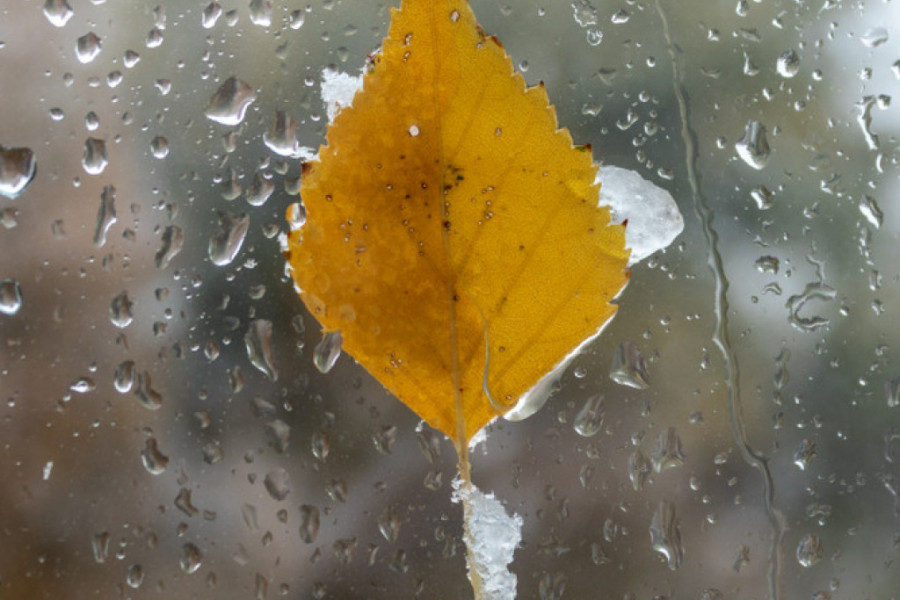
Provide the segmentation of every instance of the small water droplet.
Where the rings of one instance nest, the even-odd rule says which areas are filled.
[[[388,505],[379,515],[377,522],[379,530],[383,537],[390,543],[396,542],[401,525],[401,521],[392,505]]]
[[[768,161],[770,153],[770,149],[768,144],[764,125],[754,120],[747,122],[744,133],[735,145],[735,148],[738,155],[746,164],[755,169],[760,170],[764,168]]]
[[[264,486],[271,497],[277,501],[283,501],[289,494],[291,490],[290,478],[288,472],[284,469],[279,467],[272,470],[267,473],[264,480]]]
[[[144,449],[141,452],[141,458],[144,468],[152,475],[159,475],[165,472],[170,459],[159,451],[158,444],[156,439],[151,437],[146,440]]]
[[[397,439],[398,433],[399,431],[397,427],[392,425],[388,425],[382,427],[372,435],[373,442],[377,451],[382,454],[391,454],[394,445]]]
[[[816,455],[816,444],[807,439],[803,439],[794,452],[792,457],[794,465],[798,467],[800,470],[804,470],[809,466]]]
[[[46,0],[43,7],[43,12],[45,16],[51,24],[57,27],[64,27],[75,13],[66,0]]]
[[[800,60],[795,50],[789,49],[781,54],[777,59],[776,64],[776,70],[782,77],[789,78],[793,78],[799,72],[800,64]]]
[[[105,245],[109,229],[117,220],[116,207],[115,209],[116,191],[114,186],[108,185],[103,188],[101,195],[101,201],[97,216],[93,241],[94,245],[99,248]]]
[[[589,397],[574,419],[573,426],[576,432],[583,437],[590,437],[599,432],[603,425],[604,415],[603,396],[599,394]]]
[[[808,568],[813,566],[821,560],[823,553],[823,548],[822,543],[819,537],[813,534],[806,534],[799,542],[796,551],[796,556],[799,564],[804,567]]]
[[[758,210],[768,210],[772,208],[773,204],[772,200],[773,196],[772,192],[764,185],[754,187],[750,192],[751,197],[755,203]]]
[[[254,176],[253,182],[247,192],[246,201],[252,206],[262,206],[270,197],[274,191],[275,187],[274,183],[269,179],[265,177],[261,173],[257,172]]]
[[[105,531],[94,535],[91,541],[93,555],[95,562],[103,564],[108,557],[110,536],[108,532]]]
[[[131,69],[135,67],[140,61],[140,54],[133,50],[126,50],[123,57],[123,64],[127,69]]]
[[[885,381],[884,387],[887,406],[892,408],[900,406],[900,378],[895,378]]]
[[[101,174],[105,169],[108,163],[108,159],[105,140],[96,138],[88,138],[85,142],[84,154],[82,158],[82,165],[86,173],[93,175]]]
[[[305,206],[300,201],[292,204],[288,207],[287,215],[287,219],[291,230],[294,231],[299,230],[306,223],[307,217]]]
[[[126,573],[126,584],[133,589],[137,589],[142,585],[144,578],[144,572],[142,566],[139,564],[133,564],[128,569]]]
[[[0,282],[0,313],[7,315],[15,315],[21,309],[23,302],[22,294],[19,282],[14,279],[6,279]]]
[[[76,393],[85,394],[95,390],[96,389],[96,385],[93,379],[89,377],[80,377],[70,385],[70,390]]]
[[[877,229],[879,229],[883,223],[884,217],[883,213],[876,199],[864,194],[858,205],[860,212],[871,225]]]
[[[150,49],[157,48],[163,43],[164,39],[162,31],[159,27],[153,27],[148,34],[145,43],[146,47]]]
[[[100,52],[102,45],[101,39],[94,32],[89,33],[77,39],[76,48],[76,58],[83,64],[87,64],[93,61]]]
[[[289,19],[289,25],[291,29],[296,30],[301,28],[305,22],[305,12],[301,9],[297,9],[290,14]]]
[[[273,346],[272,342],[273,326],[271,321],[263,319],[257,319],[251,322],[245,335],[244,340],[248,358],[251,364],[267,376],[270,381],[277,381],[278,373],[273,363]]]
[[[136,377],[136,366],[134,361],[127,360],[122,362],[116,367],[114,375],[114,386],[117,392],[121,394],[125,394],[132,391]]]
[[[630,18],[630,13],[623,9],[620,9],[611,16],[611,22],[615,24],[623,24],[628,22]]]
[[[250,17],[251,22],[255,25],[263,27],[270,27],[272,20],[272,5],[271,0],[251,0],[249,7]]]
[[[888,41],[889,37],[888,30],[884,27],[876,27],[866,31],[860,39],[861,42],[866,46],[870,48],[875,48]]]
[[[652,548],[666,558],[670,570],[677,570],[681,565],[683,554],[682,541],[674,504],[664,501],[659,503],[658,507],[653,516],[650,527],[650,532]]]
[[[150,374],[146,370],[137,375],[135,383],[134,393],[141,405],[150,410],[157,410],[162,406],[163,400],[162,395],[157,391],[152,388]]]
[[[627,469],[630,480],[635,491],[641,491],[651,471],[651,463],[640,449],[636,449],[628,458],[627,463]]]
[[[269,126],[268,131],[264,134],[263,139],[266,146],[273,152],[281,156],[294,157],[299,156],[300,146],[297,135],[299,124],[293,116],[284,111],[278,110]]]
[[[127,291],[123,291],[112,300],[110,307],[110,319],[113,325],[119,328],[124,328],[131,324],[133,320],[133,311],[132,313],[133,303],[129,298]]]
[[[179,562],[181,569],[187,574],[192,574],[199,570],[202,564],[203,555],[197,546],[192,543],[186,543],[182,548],[181,554]]]
[[[160,246],[155,255],[155,264],[158,269],[163,269],[167,268],[173,259],[181,252],[184,242],[184,234],[182,228],[176,225],[169,225],[164,230],[160,240]]]
[[[654,471],[658,473],[666,469],[679,466],[684,463],[684,456],[682,448],[682,443],[675,427],[668,427],[665,431],[661,432],[657,438],[652,455],[652,463]]]
[[[163,159],[168,155],[169,149],[168,140],[164,136],[156,135],[151,141],[150,148],[153,156],[158,159]]]
[[[275,449],[279,453],[284,453],[288,447],[290,439],[291,429],[289,425],[280,419],[274,419],[266,424],[265,429],[266,437],[269,445]]]
[[[778,258],[773,256],[766,255],[758,258],[755,262],[756,269],[761,273],[775,275],[779,272],[780,262]]]
[[[229,211],[218,211],[219,218],[218,225],[209,238],[208,255],[214,265],[223,266],[230,264],[239,252],[249,229],[250,219],[248,215],[244,214],[236,215]]]
[[[342,336],[340,331],[330,331],[325,333],[322,339],[315,347],[313,360],[316,367],[323,374],[328,373],[333,367],[337,361],[341,353],[342,343]]]
[[[208,119],[227,126],[234,126],[240,124],[243,120],[247,109],[256,98],[255,92],[249,85],[235,77],[231,77],[222,84],[211,98],[204,114]]]
[[[613,359],[610,371],[610,378],[618,384],[638,389],[645,389],[649,387],[649,378],[646,363],[640,351],[635,344],[629,341],[624,343],[619,346]]]
[[[301,539],[306,543],[312,543],[316,540],[320,526],[320,514],[317,507],[309,505],[302,505],[300,508],[301,517],[300,534]]]
[[[36,162],[34,154],[31,149],[22,147],[6,147],[0,144],[0,194],[11,199],[19,197],[26,189],[35,177],[36,171]]]
[[[223,13],[223,8],[218,2],[212,2],[203,10],[201,23],[203,28],[208,29],[214,27],[216,23]]]

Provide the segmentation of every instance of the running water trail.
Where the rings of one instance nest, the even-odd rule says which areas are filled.
[[[728,283],[718,245],[718,235],[713,226],[714,214],[702,192],[696,165],[698,153],[696,135],[690,125],[688,99],[682,84],[675,45],[670,33],[668,21],[660,0],[656,0],[656,7],[662,23],[664,37],[672,64],[673,91],[678,103],[682,139],[685,147],[685,164],[692,195],[694,212],[701,224],[707,246],[708,265],[714,276],[715,286],[714,308],[715,322],[712,340],[719,350],[725,364],[729,416],[733,437],[745,462],[759,471],[763,481],[763,494],[766,513],[770,523],[771,537],[769,552],[768,584],[770,600],[779,600],[782,596],[780,587],[781,544],[785,529],[782,515],[774,506],[775,487],[767,459],[760,453],[752,448],[747,438],[740,395],[739,366],[728,335],[728,303],[727,299]]]

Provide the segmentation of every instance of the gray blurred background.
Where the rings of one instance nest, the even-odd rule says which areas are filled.
[[[262,139],[279,110],[297,119],[300,144],[315,147],[323,141],[326,119],[319,88],[325,66],[356,74],[387,30],[388,4],[369,0],[223,1],[220,14],[204,0],[132,2],[72,0],[71,18],[59,1],[3,0],[0,4],[0,145],[33,150],[37,177],[17,199],[0,197],[0,279],[5,299],[18,284],[23,303],[0,314],[0,598],[468,598],[460,507],[449,500],[456,459],[451,445],[390,396],[346,355],[327,376],[312,366],[319,330],[292,290],[277,240],[300,165],[269,150]],[[897,598],[900,581],[900,418],[898,344],[898,106],[890,100],[900,89],[900,10],[896,2],[477,0],[472,5],[484,29],[498,36],[530,83],[545,82],[562,124],[603,163],[633,169],[672,193],[686,219],[685,231],[669,249],[636,266],[617,316],[601,338],[573,364],[543,411],[522,423],[496,422],[474,458],[474,481],[524,518],[524,540],[512,563],[520,599],[599,598]],[[222,126],[203,115],[212,95],[231,76],[247,83],[256,96],[239,126]],[[233,261],[220,267],[209,260],[208,243],[219,227],[219,210],[249,215],[249,232]],[[624,386],[609,378],[614,355],[622,344],[634,345],[646,361],[647,389]],[[262,320],[271,321],[274,379],[251,364],[244,340]],[[592,437],[575,432],[579,410],[602,393],[604,421]],[[88,137],[105,141],[109,164],[97,175],[81,166]],[[102,245],[96,236],[104,186],[115,186],[115,216]],[[651,526],[668,516],[669,559],[651,543]],[[113,301],[125,292],[134,319],[122,328],[112,322]],[[77,40],[93,31],[102,46],[92,61],[76,53]],[[160,248],[181,231],[183,247],[166,265]],[[247,202],[266,181],[275,187],[259,207]],[[748,141],[756,122],[767,140]]]

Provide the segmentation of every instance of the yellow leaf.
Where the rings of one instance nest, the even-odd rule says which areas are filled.
[[[400,10],[393,10],[389,33],[351,106],[336,116],[317,161],[304,165],[301,195],[309,216],[306,225],[290,234],[287,257],[303,301],[327,331],[341,330],[344,349],[419,416],[454,440],[462,454],[469,439],[492,418],[505,412],[587,338],[594,336],[616,311],[611,302],[627,282],[624,226],[610,225],[608,209],[597,207],[596,167],[587,148],[574,148],[568,131],[559,129],[543,85],[528,88],[497,40],[484,34],[465,0],[404,0]]]

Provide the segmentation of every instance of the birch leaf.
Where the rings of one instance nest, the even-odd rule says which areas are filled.
[[[428,423],[454,440],[462,454],[469,439],[492,418],[505,413],[587,339],[596,335],[617,309],[611,302],[627,282],[624,226],[610,224],[608,209],[597,207],[596,169],[589,148],[574,146],[567,130],[559,129],[543,85],[528,88],[497,39],[482,32],[466,0],[405,0],[399,10],[393,9],[389,33],[351,105],[336,115],[317,160],[304,165],[301,192],[308,216],[307,223],[289,235],[287,258],[302,299],[326,331],[341,330],[344,350]]]

